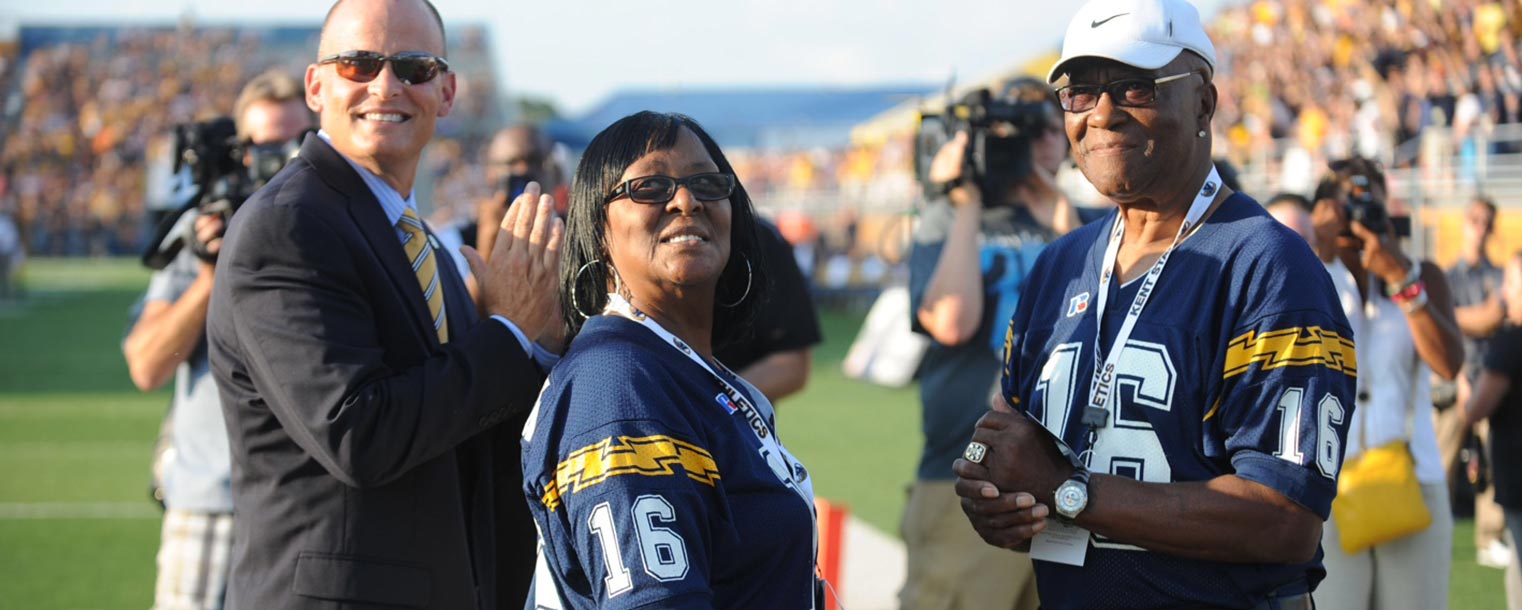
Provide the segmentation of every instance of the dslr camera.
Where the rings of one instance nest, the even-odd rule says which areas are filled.
[[[200,215],[220,215],[225,222],[257,190],[265,184],[297,154],[305,134],[292,140],[270,144],[256,145],[238,139],[235,124],[231,118],[220,117],[202,122],[177,125],[174,130],[174,173],[188,180],[190,190],[184,204],[167,215],[158,225],[142,257],[143,264],[152,269],[164,269],[187,244],[197,256],[211,263],[215,258],[195,236],[194,222]]]
[[[1397,237],[1409,237],[1411,233],[1410,217],[1391,217],[1384,204],[1378,201],[1373,195],[1369,177],[1361,174],[1352,174],[1349,178],[1350,186],[1344,206],[1344,212],[1350,223],[1358,222],[1381,236],[1393,227]],[[1344,228],[1343,236],[1352,236],[1351,228]]]
[[[1050,105],[1043,102],[1014,102],[996,98],[988,88],[982,88],[969,93],[959,102],[949,104],[941,113],[921,112],[915,144],[915,172],[928,200],[943,196],[947,185],[933,183],[929,177],[931,163],[938,151],[960,130],[969,133],[969,147],[965,158],[962,179],[974,181],[989,202],[1000,201],[1007,189],[1030,175],[1032,168],[1031,148],[1033,140],[1046,130]]]

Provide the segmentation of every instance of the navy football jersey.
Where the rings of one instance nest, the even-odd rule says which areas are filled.
[[[527,608],[813,608],[815,589],[815,542],[811,481],[797,462],[765,454],[753,424],[775,435],[774,416],[763,395],[728,371],[718,371],[757,407],[755,417],[727,397],[713,375],[637,322],[614,315],[590,318],[548,380],[524,434],[524,487],[540,536],[539,564]]]
[[[1233,194],[1173,253],[1119,358],[1109,419],[1091,448],[1082,418],[1094,369],[1097,290],[1108,289],[1102,349],[1109,350],[1144,280],[1099,287],[1100,268],[1115,212],[1053,243],[1039,259],[1007,335],[1003,397],[1088,458],[1090,470],[1150,482],[1205,481],[1228,473],[1266,485],[1325,519],[1330,509],[1354,403],[1356,366],[1352,334],[1325,269],[1301,238],[1278,223],[1247,195]],[[1084,568],[1037,560],[1038,585],[1044,609],[1217,607],[1250,608],[1276,588],[1303,581],[1313,588],[1324,576],[1320,550],[1311,562],[1295,565],[1209,562],[1156,553],[1091,534]]]

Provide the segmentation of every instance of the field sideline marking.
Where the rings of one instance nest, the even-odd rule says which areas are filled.
[[[157,507],[146,501],[133,502],[48,502],[26,503],[0,503],[0,520],[110,519],[159,519],[162,513]]]

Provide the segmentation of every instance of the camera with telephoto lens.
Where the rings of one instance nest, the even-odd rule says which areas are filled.
[[[1050,104],[1043,102],[1015,102],[996,98],[989,89],[983,88],[968,93],[960,102],[949,104],[942,113],[921,113],[915,145],[916,175],[924,189],[927,200],[945,195],[948,185],[934,183],[929,176],[931,164],[938,151],[961,130],[969,133],[969,143],[962,173],[962,180],[970,180],[979,187],[985,199],[990,203],[1000,201],[1009,188],[1029,176],[1032,171],[1032,144],[1047,128],[1050,121]]]
[[[215,257],[195,235],[195,220],[201,215],[220,215],[226,222],[254,192],[265,184],[295,156],[305,135],[284,142],[256,145],[238,139],[234,121],[226,116],[202,122],[177,125],[174,130],[174,173],[187,179],[190,190],[184,204],[166,216],[159,224],[142,257],[143,264],[152,269],[164,269],[186,245],[202,260],[213,262]]]

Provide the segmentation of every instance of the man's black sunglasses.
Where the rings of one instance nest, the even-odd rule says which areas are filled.
[[[346,51],[320,59],[319,64],[336,64],[337,73],[344,78],[357,83],[366,83],[372,81],[381,71],[385,63],[390,62],[393,72],[400,81],[408,85],[415,85],[429,82],[438,75],[449,71],[448,62],[442,58],[423,52],[404,52],[389,56],[371,51]]]
[[[736,177],[730,174],[713,172],[697,174],[681,178],[657,175],[634,178],[619,185],[605,198],[606,204],[626,195],[634,202],[645,204],[663,204],[673,199],[679,187],[686,186],[692,197],[700,201],[714,201],[727,198],[732,195],[736,187]]]

